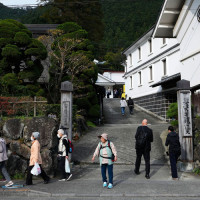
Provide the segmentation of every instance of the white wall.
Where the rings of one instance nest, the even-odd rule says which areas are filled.
[[[139,60],[138,52],[138,48],[132,48],[132,52],[126,53],[127,57],[127,73],[130,73],[126,77],[125,82],[127,98],[128,97],[136,98],[156,93],[162,90],[160,86],[153,88],[149,86],[160,81],[163,76],[163,64],[162,60],[166,58],[167,68],[167,76],[170,76],[180,72],[180,53],[178,43],[176,39],[166,39],[166,44],[163,45],[163,39],[158,38],[152,39],[152,52],[150,53],[149,43],[148,41],[150,37],[144,40],[140,47],[142,56],[141,60]],[[150,65],[152,68],[153,80],[150,80]],[[143,84],[139,85],[139,72],[141,72],[142,83]],[[133,66],[130,65],[130,53],[132,54],[132,59]],[[175,46],[176,45],[178,46],[170,50],[170,48]],[[132,77],[132,89],[131,86],[131,75]],[[134,69],[139,66],[139,68],[135,70]],[[129,71],[134,70],[133,73]]]
[[[200,1],[198,0],[194,0],[191,6],[192,7],[188,7],[188,12],[183,22],[182,26],[180,26],[180,30],[177,36],[177,38],[180,43],[180,60],[181,64],[182,78],[190,81],[191,82],[191,86],[194,86],[200,84],[200,23],[197,19],[197,9],[198,11],[200,5]],[[180,15],[179,19],[182,16]]]
[[[122,72],[104,72],[103,75],[104,76],[110,79],[115,82],[117,83],[115,84],[119,83],[123,83],[124,82],[124,78],[123,77],[124,73]]]

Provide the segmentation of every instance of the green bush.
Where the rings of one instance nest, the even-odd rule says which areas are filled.
[[[96,126],[93,122],[89,121],[87,121],[87,125],[88,127],[92,127],[95,128]]]
[[[98,118],[100,115],[100,106],[99,105],[96,105],[92,106],[89,110],[88,115],[89,113],[89,117],[94,118]]]
[[[46,114],[48,117],[48,114],[54,114],[59,118],[60,118],[61,106],[60,104],[47,104],[46,107]]]
[[[168,116],[171,120],[171,122],[170,122],[172,126],[178,126],[178,103],[177,102],[175,103],[170,104],[169,109],[167,111],[167,118]]]

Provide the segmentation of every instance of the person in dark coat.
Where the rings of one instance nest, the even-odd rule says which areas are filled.
[[[131,115],[133,114],[134,104],[133,98],[132,100],[130,96],[129,99],[127,103],[128,103],[129,111]]]
[[[135,174],[139,175],[140,173],[139,168],[140,170],[141,159],[142,155],[143,155],[145,162],[145,169],[146,173],[145,177],[148,179],[150,179],[150,158],[151,144],[153,141],[153,134],[152,130],[148,127],[147,126],[147,119],[144,119],[142,122],[142,126],[139,126],[136,133],[135,137],[136,141],[136,147],[135,145],[136,151],[136,156],[135,171],[134,169]]]
[[[179,140],[179,136],[178,135],[174,130],[173,126],[169,126],[168,129],[169,134],[168,134],[165,145],[168,146],[169,146],[169,153],[171,169],[172,177],[173,180],[178,180],[177,166],[176,165],[178,158],[181,154],[181,149]]]

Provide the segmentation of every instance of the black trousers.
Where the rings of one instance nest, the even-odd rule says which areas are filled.
[[[31,171],[34,166],[29,166],[28,168],[26,182],[27,185],[32,185],[33,184],[32,182],[32,178],[33,174],[32,176]],[[49,181],[49,179],[50,179],[42,168],[40,164],[41,172],[40,176],[43,178],[44,181]]]
[[[172,178],[178,178],[177,167],[178,166],[176,166],[179,155],[179,154],[175,152],[171,152],[169,153],[170,161],[172,176]]]
[[[150,151],[140,150],[136,149],[136,156],[135,171],[138,172],[139,172],[141,161],[142,156],[144,157],[145,163],[145,167],[146,175],[149,175],[150,173]]]
[[[61,174],[61,179],[66,179],[68,175],[69,177],[70,173],[66,173],[65,170],[65,156],[61,156],[60,159],[59,161],[58,159],[58,167]]]

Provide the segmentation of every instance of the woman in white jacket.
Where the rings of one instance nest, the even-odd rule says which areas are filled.
[[[123,116],[125,113],[125,107],[127,107],[127,103],[125,99],[122,97],[122,99],[120,100],[121,112]]]

